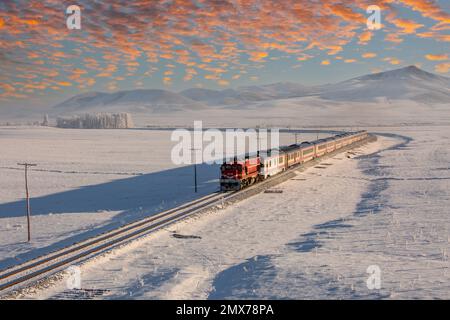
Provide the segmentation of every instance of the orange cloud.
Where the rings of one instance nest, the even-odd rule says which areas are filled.
[[[249,60],[257,62],[262,60],[268,56],[268,53],[266,52],[249,52],[250,57]]]
[[[163,79],[163,83],[166,85],[171,85],[172,83],[172,79],[169,77],[164,77]]]
[[[359,44],[366,44],[371,40],[372,36],[372,32],[370,31],[364,31],[366,32],[361,33],[359,37]]]
[[[334,56],[344,51],[348,44],[356,42],[363,45],[373,41],[373,33],[365,28],[367,0],[343,1],[336,0],[322,1],[292,0],[279,1],[257,0],[180,0],[128,1],[120,0],[98,1],[83,1],[86,12],[103,12],[94,19],[83,19],[83,31],[72,32],[61,27],[61,4],[55,0],[6,1],[0,13],[0,47],[3,55],[20,58],[34,69],[33,74],[48,74],[49,70],[57,70],[62,78],[79,84],[87,80],[88,73],[95,71],[96,79],[114,77],[119,67],[127,73],[121,73],[120,77],[135,77],[139,66],[148,71],[143,75],[150,76],[158,70],[156,63],[177,65],[181,70],[189,68],[197,72],[204,71],[216,82],[224,77],[249,72],[261,66],[270,56],[279,60],[293,57],[302,62],[322,54]],[[450,36],[444,33],[449,28],[450,16],[439,5],[437,1],[427,0],[380,0],[376,2],[386,14],[384,20],[389,23],[385,41],[397,44],[414,35],[418,38],[430,38],[437,42],[450,42]],[[7,82],[17,88],[26,87],[28,70],[16,66],[1,70],[1,82]],[[417,14],[434,20],[435,25],[427,26],[406,18],[404,8],[414,10]],[[197,73],[186,71],[185,80],[191,80]],[[172,82],[171,74],[166,74],[163,80],[166,84]],[[73,71],[75,65],[89,72],[83,73]],[[322,61],[321,65],[329,65],[331,59]],[[400,60],[391,59],[386,61],[393,64]],[[361,54],[365,58],[374,58],[368,54]],[[117,82],[107,87],[117,87]],[[0,65],[5,65],[2,59]]]
[[[438,64],[435,66],[435,71],[441,73],[448,73],[450,69],[450,63],[448,62],[444,63]]]
[[[71,86],[73,85],[69,82],[63,81],[60,82],[57,82],[58,85],[66,87]]]
[[[420,24],[413,21],[412,20],[397,18],[398,19],[393,19],[389,22],[391,22],[398,27],[402,29],[402,32],[408,34],[415,33],[416,31],[416,29],[418,29],[424,26],[423,24]]]
[[[401,2],[411,7],[415,11],[419,12],[425,17],[433,19],[437,21],[445,22],[446,24],[450,23],[450,14],[446,12],[439,7],[435,1],[415,0],[401,0]]]
[[[219,80],[218,83],[220,86],[227,86],[229,85],[229,81],[225,80],[221,79],[223,80]]]
[[[425,56],[427,60],[434,61],[444,61],[449,59],[448,54],[442,54],[438,55],[430,54],[426,54]]]
[[[297,56],[297,60],[301,61],[305,61],[311,59],[313,56],[312,55],[304,54],[302,55],[298,57]]]
[[[404,40],[400,38],[398,34],[391,33],[387,35],[386,34],[385,40],[389,42],[398,43],[404,42],[402,41]]]
[[[377,54],[375,53],[371,53],[370,52],[362,54],[362,57],[365,58],[373,58],[377,56]]]
[[[397,65],[401,63],[402,62],[398,59],[394,57],[386,57],[388,58],[384,58],[383,61],[387,61],[388,62],[392,65]]]
[[[366,18],[361,14],[354,11],[349,7],[342,4],[335,4],[325,3],[325,6],[330,9],[332,13],[342,18],[347,21],[364,23],[366,22]]]

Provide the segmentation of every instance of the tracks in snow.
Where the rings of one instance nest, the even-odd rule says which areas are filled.
[[[364,140],[352,144],[301,165],[292,168],[276,176],[240,191],[228,193],[217,192],[172,209],[160,213],[144,219],[121,227],[46,255],[34,259],[0,272],[0,295],[6,296],[15,290],[41,282],[58,273],[75,263],[79,263],[124,244],[153,232],[176,222],[204,212],[216,207],[223,207],[249,197],[295,177],[297,170],[315,166],[321,161],[369,142],[376,140],[375,136],[370,136]]]

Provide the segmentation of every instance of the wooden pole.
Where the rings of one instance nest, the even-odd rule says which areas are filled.
[[[257,138],[257,155],[259,158],[260,154],[260,135],[259,137],[260,126],[258,126],[260,125],[256,126]]]
[[[195,161],[194,168],[194,173],[195,179],[194,177],[195,181],[195,193],[197,193],[197,165]]]
[[[195,192],[196,194],[198,190],[197,181],[197,155],[196,157],[197,153],[196,152],[200,150],[202,149],[197,149],[194,148],[190,149],[190,150],[195,152],[194,169],[194,180]]]
[[[26,200],[27,220],[27,233],[28,237],[27,238],[29,243],[31,240],[31,211],[29,195],[28,180],[27,176],[28,174],[28,167],[36,166],[36,164],[26,163],[18,163],[18,165],[24,166],[25,178],[25,182]]]

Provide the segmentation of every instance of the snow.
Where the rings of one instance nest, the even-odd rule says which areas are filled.
[[[450,126],[407,126],[387,128],[368,128],[381,134],[377,142],[358,148],[351,153],[343,154],[322,161],[320,165],[299,173],[297,177],[278,186],[283,194],[263,193],[226,208],[179,223],[82,265],[82,288],[102,290],[103,294],[95,298],[122,299],[300,299],[367,299],[450,298],[448,250],[450,246],[448,208],[450,202],[448,164]],[[30,291],[24,298],[64,298],[70,294],[63,283],[58,283],[44,291]],[[381,290],[369,290],[366,285],[367,267],[377,265],[381,270]],[[174,232],[183,235],[194,235],[201,238],[174,238]]]
[[[318,166],[299,172],[297,177],[276,187],[283,193],[262,193],[226,208],[183,221],[96,258],[81,266],[83,291],[68,291],[63,280],[44,290],[30,290],[22,298],[35,299],[86,298],[88,292],[97,292],[92,298],[125,299],[286,299],[405,299],[450,299],[449,251],[450,239],[448,209],[450,205],[450,128],[447,78],[436,78],[417,69],[408,68],[395,72],[357,78],[328,87],[335,88],[338,95],[348,89],[344,101],[330,91],[330,101],[314,96],[258,101],[246,104],[177,111],[168,107],[162,112],[133,113],[134,122],[141,129],[125,130],[74,130],[32,127],[0,127],[0,269],[185,202],[218,189],[218,167],[199,165],[199,195],[193,192],[193,167],[174,166],[170,160],[170,150],[175,143],[170,141],[171,127],[192,127],[194,120],[203,120],[203,127],[285,127],[325,130],[321,137],[331,130],[365,129],[378,135],[378,141],[324,161]],[[33,241],[27,245],[23,195],[23,171],[17,168],[17,162],[36,162],[39,166],[30,171]],[[378,266],[381,271],[381,289],[370,290],[366,283],[368,266]],[[281,143],[288,145],[294,142],[294,134],[281,134]],[[315,133],[301,133],[300,140],[316,139]],[[371,95],[364,99],[368,87]]]
[[[0,269],[74,243],[124,224],[165,210],[218,190],[219,165],[198,165],[198,194],[194,193],[194,170],[192,166],[178,166],[173,164],[170,158],[172,147],[177,143],[171,141],[171,130],[102,130],[64,129],[40,127],[0,127],[0,143],[3,151],[0,156]],[[39,165],[29,170],[29,184],[31,196],[32,226],[32,243],[26,243],[26,228],[23,168],[17,167],[18,162],[33,162]],[[291,144],[295,139],[292,134],[280,134],[282,143]],[[316,134],[300,134],[301,139],[315,139]]]

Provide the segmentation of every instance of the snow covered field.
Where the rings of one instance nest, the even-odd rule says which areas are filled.
[[[256,298],[296,299],[301,298],[376,298],[400,299],[409,298],[450,298],[450,282],[448,254],[450,243],[448,208],[450,204],[449,142],[450,126],[411,126],[367,128],[380,134],[378,141],[354,150],[356,154],[339,155],[301,173],[295,178],[276,188],[283,190],[282,194],[262,193],[223,210],[216,211],[202,217],[177,224],[87,264],[82,267],[82,288],[105,290],[98,298],[166,299],[193,298],[211,299]],[[86,297],[82,294],[65,289],[65,283],[61,282],[45,291],[31,292],[25,298],[49,298]],[[366,283],[369,276],[365,271],[374,264],[381,269],[381,290],[368,290]],[[174,233],[193,237],[173,237]]]
[[[0,156],[0,270],[10,266],[126,223],[164,210],[217,190],[220,170],[217,165],[198,165],[199,193],[194,193],[193,166],[175,166],[171,160],[171,150],[175,143],[170,140],[172,130],[84,130],[35,127],[2,127],[0,131],[0,144],[2,152]],[[26,243],[26,228],[23,168],[17,167],[17,162],[31,162],[39,164],[29,172],[29,183],[31,195],[32,221],[32,243]],[[280,134],[282,144],[291,144],[296,140],[293,134]],[[299,139],[316,139],[316,134],[300,134]]]

